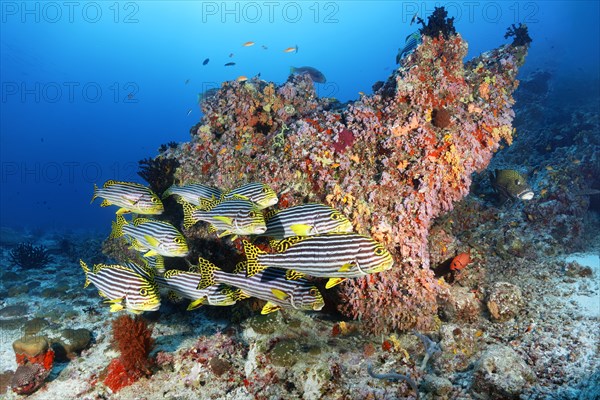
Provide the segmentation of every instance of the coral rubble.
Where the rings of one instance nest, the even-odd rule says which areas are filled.
[[[349,216],[357,232],[370,235],[388,248],[396,259],[395,267],[390,271],[346,282],[338,291],[336,303],[345,315],[362,320],[371,331],[398,329],[432,329],[437,311],[436,298],[443,290],[431,271],[427,245],[428,231],[434,218],[452,209],[454,204],[468,193],[473,172],[485,169],[503,139],[510,145],[512,139],[513,93],[517,86],[516,74],[527,47],[504,46],[463,63],[467,50],[467,43],[451,29],[453,21],[447,21],[437,37],[423,36],[423,42],[373,96],[364,96],[341,110],[332,108],[333,99],[317,98],[311,79],[295,75],[279,87],[256,78],[243,82],[225,82],[217,93],[203,103],[204,119],[194,130],[192,141],[166,151],[162,156],[177,159],[180,164],[175,176],[181,183],[200,182],[228,190],[245,182],[264,180],[280,194],[280,208],[311,201],[324,202]],[[235,252],[234,245],[224,243],[222,247]],[[202,239],[203,232],[193,232]]]

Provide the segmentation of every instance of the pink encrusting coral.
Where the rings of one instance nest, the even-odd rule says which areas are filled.
[[[164,154],[179,160],[177,178],[183,183],[195,181],[228,189],[249,181],[263,181],[281,195],[285,207],[311,201],[324,202],[344,213],[351,219],[357,232],[371,236],[385,245],[395,258],[395,265],[390,271],[347,281],[338,288],[338,307],[344,314],[363,321],[371,331],[432,327],[437,309],[436,299],[443,291],[431,271],[427,246],[428,231],[434,218],[452,209],[453,205],[468,193],[473,172],[485,169],[502,139],[511,144],[513,93],[517,86],[516,74],[528,47],[506,45],[463,64],[468,44],[458,35],[435,38],[424,36],[422,44],[404,60],[402,65],[374,95],[362,97],[345,108],[339,108],[331,98],[317,98],[311,79],[306,76],[293,76],[280,87],[255,78],[245,82],[225,82],[217,94],[203,103],[204,119],[193,130],[192,141]]]

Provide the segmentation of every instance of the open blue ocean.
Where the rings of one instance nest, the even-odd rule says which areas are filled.
[[[600,2],[584,1],[0,1],[0,398],[78,399],[600,399]]]

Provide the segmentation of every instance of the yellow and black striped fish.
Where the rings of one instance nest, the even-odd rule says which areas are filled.
[[[100,207],[106,207],[112,205],[120,207],[116,213],[121,214],[130,212],[147,215],[156,215],[161,214],[164,210],[162,202],[158,196],[148,188],[137,183],[108,180],[101,189],[94,185],[94,193],[91,202],[100,197],[104,199]]]
[[[256,204],[260,210],[264,209],[270,206],[277,204],[278,200],[277,195],[272,188],[264,184],[256,182],[248,183],[223,194],[222,199],[226,200],[231,199],[237,199],[248,200]]]
[[[80,264],[85,274],[85,280],[84,289],[92,282],[98,290],[100,296],[108,299],[104,302],[110,304],[110,311],[113,312],[119,311],[124,309],[136,314],[146,311],[154,311],[159,309],[160,305],[160,298],[158,292],[158,288],[150,273],[144,273],[143,269],[134,269],[128,266],[96,264],[91,271],[86,263],[80,260]]]
[[[197,272],[176,270],[170,270],[163,274],[157,274],[154,279],[159,286],[168,290],[178,297],[192,300],[187,308],[188,311],[196,309],[205,304],[216,306],[227,306],[236,304],[237,291],[225,285],[217,284],[200,290],[197,288],[201,278],[201,274]]]
[[[212,230],[219,232],[219,237],[230,235],[253,235],[264,233],[266,229],[264,217],[261,211],[257,208],[256,204],[248,200],[235,199],[220,202],[208,211],[204,211],[201,207],[195,207],[189,203],[181,202],[183,207],[184,215],[184,221],[183,225],[186,229],[192,226],[199,221],[203,221],[210,224]]]
[[[200,205],[199,199],[204,199],[210,201],[216,200],[222,198],[222,192],[217,188],[197,183],[188,184],[179,186],[177,185],[173,185],[164,192],[162,197],[163,199],[169,196],[174,195],[178,196],[181,199],[196,206]]]
[[[330,278],[325,288],[329,288],[335,286],[347,278],[357,277],[390,269],[393,264],[393,258],[385,247],[371,238],[354,233],[334,233],[303,237],[294,237],[283,239],[279,244],[281,252],[270,254],[261,250],[247,241],[243,242],[247,260],[247,275],[251,276],[268,267],[275,267],[289,270],[287,274],[288,279],[294,279],[305,275]]]
[[[133,249],[141,252],[145,252],[144,257],[150,257],[158,255],[170,257],[183,257],[187,255],[189,251],[185,238],[174,226],[167,222],[143,218],[134,219],[132,224],[128,223],[122,215],[117,215],[117,219],[113,224],[111,238],[116,238],[124,236],[130,241]]]
[[[312,310],[317,311],[322,309],[324,305],[323,298],[317,287],[305,279],[291,280],[286,279],[286,272],[279,269],[269,268],[259,272],[251,277],[247,277],[245,271],[246,267],[245,262],[240,263],[232,274],[226,273],[209,261],[200,257],[198,269],[202,277],[198,287],[203,288],[210,287],[215,284],[222,283],[239,288],[241,291],[238,299],[253,297],[268,301],[260,313],[267,314],[283,308],[292,308],[300,310]]]
[[[309,203],[273,212],[265,216],[267,231],[261,236],[267,236],[277,240],[295,236],[309,236],[326,233],[346,233],[354,231],[351,223],[343,214],[329,206],[323,204]]]

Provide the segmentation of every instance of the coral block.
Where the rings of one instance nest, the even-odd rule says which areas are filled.
[[[204,119],[193,130],[192,142],[182,145],[168,154],[180,162],[176,177],[183,183],[195,181],[229,190],[248,181],[264,181],[279,193],[287,193],[286,202],[289,206],[310,202],[324,202],[347,215],[359,233],[370,235],[385,245],[395,258],[395,265],[391,270],[367,277],[347,280],[336,288],[338,308],[346,315],[360,320],[373,332],[414,328],[422,330],[432,328],[437,311],[436,299],[441,289],[430,268],[427,239],[434,218],[452,209],[454,204],[468,193],[473,172],[485,169],[503,140],[510,144],[512,137],[513,101],[512,94],[518,84],[516,76],[528,47],[504,46],[463,63],[468,48],[461,36],[448,29],[437,37],[424,36],[421,44],[372,96],[364,96],[344,107],[331,98],[317,98],[311,79],[305,76],[294,76],[279,87],[256,78],[243,83],[226,81],[217,93],[202,104]],[[194,230],[185,233],[205,240],[208,233]],[[231,243],[222,243],[228,251],[237,252]]]

